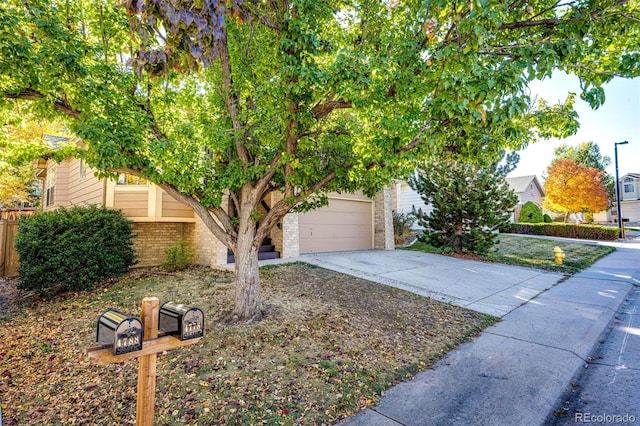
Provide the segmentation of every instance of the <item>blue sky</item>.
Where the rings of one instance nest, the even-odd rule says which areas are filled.
[[[593,141],[599,145],[601,154],[610,156],[612,163],[606,170],[615,177],[614,143],[626,140],[630,144],[618,146],[618,155],[619,175],[622,176],[627,173],[640,173],[640,78],[635,79],[616,79],[604,86],[606,97],[605,104],[596,110],[592,110],[587,103],[576,97],[575,108],[579,115],[580,127],[576,135],[563,139],[542,140],[530,145],[520,152],[520,163],[510,176],[537,175],[539,180],[553,158],[553,149],[565,143],[571,146],[576,146],[581,142]],[[568,92],[580,93],[578,77],[563,74],[556,74],[550,79],[533,83],[530,87],[532,98],[535,94],[552,104],[565,99]]]

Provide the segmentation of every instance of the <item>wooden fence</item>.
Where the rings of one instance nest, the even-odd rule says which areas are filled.
[[[31,215],[36,213],[37,209],[7,209],[5,210],[0,210],[0,277],[12,277],[18,275],[18,271],[19,261],[17,252],[14,245],[17,232],[19,217],[25,215]]]

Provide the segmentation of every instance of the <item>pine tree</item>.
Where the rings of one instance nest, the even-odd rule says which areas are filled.
[[[428,214],[421,210],[414,211],[418,222],[425,230],[419,239],[447,252],[484,254],[496,244],[497,230],[508,223],[513,208],[517,202],[517,197],[505,180],[507,174],[514,169],[518,159],[517,153],[507,155],[505,163],[497,161],[487,164],[481,164],[455,156],[445,159],[433,158],[426,162],[409,181],[410,186],[418,192],[425,203],[433,205],[433,211]]]

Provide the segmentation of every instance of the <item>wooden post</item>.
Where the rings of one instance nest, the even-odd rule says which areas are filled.
[[[198,343],[202,337],[202,335],[186,340],[179,340],[176,336],[166,335],[158,338],[158,329],[160,309],[159,299],[155,297],[147,297],[142,300],[142,307],[141,320],[143,328],[143,336],[142,349],[130,352],[114,355],[111,348],[99,346],[90,347],[86,351],[88,358],[97,365],[105,365],[123,362],[135,358],[139,358],[138,383],[136,413],[136,426],[153,426],[155,398],[157,354],[166,351]],[[203,330],[204,319],[200,310],[200,330]]]
[[[157,352],[139,357],[138,388],[137,393],[136,426],[153,426],[156,379],[156,366]],[[143,341],[150,340],[157,338],[158,334],[159,308],[159,299],[156,297],[145,297],[142,301],[142,308],[141,319],[144,328],[143,335]]]

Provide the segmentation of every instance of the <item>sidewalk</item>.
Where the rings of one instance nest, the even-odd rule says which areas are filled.
[[[605,334],[612,319],[627,296],[640,285],[640,240],[619,245],[617,251],[595,263],[592,267],[549,289],[503,316],[502,321],[482,332],[479,337],[449,353],[431,370],[418,374],[413,380],[399,384],[385,393],[378,406],[367,409],[339,424],[348,425],[528,425],[545,424],[572,382],[584,368]]]

